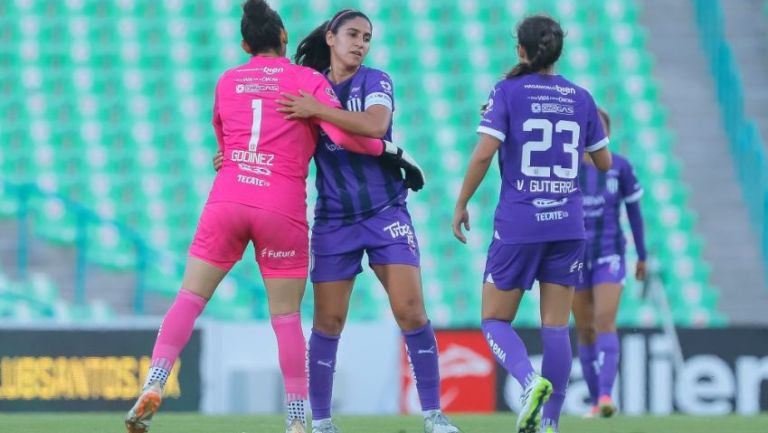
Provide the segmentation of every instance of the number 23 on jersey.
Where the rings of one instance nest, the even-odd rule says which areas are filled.
[[[522,149],[521,172],[528,177],[551,177],[553,172],[558,178],[567,179],[575,179],[578,173],[579,158],[578,147],[580,132],[580,125],[574,121],[560,120],[555,123],[546,119],[528,119],[523,124],[523,130],[529,132],[540,130],[543,138],[539,141],[529,141],[524,143]],[[551,167],[532,165],[531,160],[533,152],[545,152],[553,146],[553,130],[557,137],[568,135],[570,137],[563,137],[562,144],[562,150],[570,156],[570,163],[568,167],[557,165]]]

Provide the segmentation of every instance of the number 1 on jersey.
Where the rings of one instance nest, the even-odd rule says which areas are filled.
[[[253,116],[251,131],[251,136],[249,142],[249,151],[256,152],[259,140],[262,117],[262,100],[258,99],[253,99],[251,104],[252,108]]]

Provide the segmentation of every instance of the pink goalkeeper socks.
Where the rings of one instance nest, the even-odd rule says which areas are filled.
[[[300,312],[283,315],[273,315],[271,321],[278,343],[280,368],[283,374],[286,396],[287,401],[298,400],[306,400],[308,395],[308,383],[306,365],[306,344],[300,320]]]
[[[160,327],[152,355],[152,367],[161,369],[170,372],[180,353],[187,343],[192,333],[195,321],[205,307],[207,300],[200,296],[182,288],[179,292],[174,302],[167,312]]]

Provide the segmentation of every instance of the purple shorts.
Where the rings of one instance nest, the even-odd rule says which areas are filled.
[[[530,290],[535,279],[540,282],[559,284],[567,286],[574,286],[581,280],[585,240],[574,240],[521,244],[504,244],[495,239],[490,244],[484,275],[484,282],[495,284],[498,289],[505,290],[517,289]]]
[[[601,257],[593,261],[586,261],[584,271],[584,277],[582,282],[576,285],[576,291],[591,289],[600,284],[619,284],[624,285],[626,274],[625,260],[623,255],[616,254]]]
[[[311,257],[310,274],[312,283],[347,280],[352,279],[363,270],[361,265],[363,253],[367,253],[370,265],[406,264],[418,267],[420,263],[420,254],[418,244],[409,214],[405,206],[392,206],[363,221],[356,223],[318,232],[313,230],[310,243]]]

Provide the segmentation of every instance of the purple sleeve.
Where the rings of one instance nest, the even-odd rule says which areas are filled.
[[[509,134],[509,118],[504,89],[499,82],[492,91],[490,95],[487,103],[482,112],[482,119],[476,132],[489,135],[503,142]]]
[[[589,111],[587,115],[587,131],[585,146],[585,152],[594,152],[608,145],[609,141],[605,133],[597,111],[597,108],[591,95],[587,93],[588,104],[587,108]]]
[[[623,163],[619,173],[619,188],[622,199],[627,203],[634,203],[639,201],[643,194],[643,190],[635,174],[634,169],[628,161],[622,161]]]
[[[647,255],[644,239],[644,225],[639,202],[627,202],[626,205],[627,214],[633,236],[634,241],[639,261],[646,261]]]
[[[389,75],[383,72],[373,70],[366,79],[364,93],[364,110],[374,105],[382,105],[386,107],[394,113],[393,83]]]

